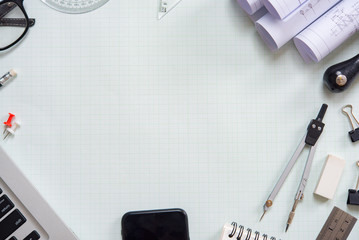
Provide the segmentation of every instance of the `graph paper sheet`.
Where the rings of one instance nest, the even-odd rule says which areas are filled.
[[[122,1],[111,0],[96,11],[81,15],[68,15],[52,10],[40,1],[23,1],[29,16],[36,18],[36,24],[23,41],[9,52],[0,53],[0,70],[5,72],[12,68],[17,69],[18,77],[0,90],[0,120],[4,122],[11,111],[23,122],[15,137],[0,142],[2,146],[67,224],[83,240],[106,240],[121,239],[121,218],[127,211],[178,207],[186,210],[189,218],[190,238],[196,240],[220,240],[223,224],[233,221],[261,232],[266,232],[282,239],[315,239],[334,205],[354,215],[358,213],[356,208],[346,207],[347,189],[355,187],[357,172],[354,163],[358,159],[357,148],[348,138],[349,124],[339,109],[350,102],[356,110],[358,86],[353,85],[345,94],[335,95],[328,92],[322,84],[322,75],[327,66],[352,56],[357,49],[357,37],[350,40],[319,63],[310,65],[304,63],[292,43],[274,54],[270,52],[257,34],[251,21],[234,0],[223,1],[213,0],[182,1],[162,21],[157,20],[158,0],[144,1],[140,0]],[[298,205],[295,218],[288,232],[284,233],[285,225],[305,163],[307,151],[299,159],[276,199],[272,208],[259,223],[263,204],[304,133],[308,124],[325,101],[329,106],[324,121],[326,128],[319,141],[303,201]],[[325,201],[314,196],[313,192],[328,152],[346,160],[347,164],[333,201]],[[359,230],[356,225],[348,239],[359,239]]]

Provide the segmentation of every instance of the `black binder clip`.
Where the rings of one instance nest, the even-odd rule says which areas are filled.
[[[346,106],[342,107],[342,111],[348,118],[352,126],[352,130],[348,132],[349,135],[352,142],[355,142],[359,140],[359,127],[357,128],[354,127],[354,124],[351,118],[352,117],[355,121],[358,126],[359,126],[359,122],[358,121],[354,115],[353,113],[353,109],[352,105],[344,105]],[[350,112],[351,116],[347,111],[345,111],[346,108],[350,108]]]
[[[359,184],[359,175],[358,177],[357,183],[356,185],[356,189],[349,189],[348,191],[348,195],[347,204],[354,205],[359,205],[359,190],[358,192]],[[358,162],[357,160],[356,164],[359,168],[359,160]]]

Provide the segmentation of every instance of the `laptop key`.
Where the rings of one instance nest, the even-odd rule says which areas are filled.
[[[0,189],[0,194],[2,194],[2,192],[3,192],[1,188]]]
[[[40,236],[37,231],[34,231],[30,233],[24,240],[39,240],[40,238]]]
[[[8,240],[17,240],[17,238],[13,236],[14,237],[12,237]]]
[[[7,196],[8,195],[2,195],[4,196],[0,197],[0,219],[4,217],[9,211],[10,213],[10,210],[14,208],[14,204],[11,201]]]
[[[18,209],[16,209],[11,213],[2,221],[0,223],[0,240],[4,240],[10,236],[12,234],[26,222],[26,218],[22,215]]]

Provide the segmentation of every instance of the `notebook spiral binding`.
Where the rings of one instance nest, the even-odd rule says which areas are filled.
[[[244,231],[245,233],[244,227],[241,225],[240,224],[237,228],[237,224],[236,222],[232,222],[231,224],[233,227],[231,232],[228,236],[229,238],[233,238],[235,240],[250,240],[253,233],[252,230],[253,229],[247,228],[246,232],[247,232],[246,236],[244,236]],[[276,239],[275,237],[270,237],[272,238],[268,239],[268,236],[265,234],[263,234],[261,239],[260,238],[260,232],[256,231],[254,233],[254,240],[277,240]],[[237,232],[238,230],[238,234]]]

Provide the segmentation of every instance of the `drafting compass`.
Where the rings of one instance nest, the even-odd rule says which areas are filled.
[[[266,202],[263,207],[264,212],[260,220],[262,219],[264,215],[267,211],[272,205],[275,198],[298,158],[305,146],[309,146],[310,150],[302,177],[299,186],[298,190],[295,196],[295,200],[291,211],[288,218],[286,230],[287,231],[294,217],[295,212],[298,202],[303,199],[303,194],[309,175],[312,163],[316,148],[316,144],[323,130],[325,125],[322,121],[328,106],[327,104],[323,104],[320,110],[316,119],[312,119],[307,128],[307,132],[303,138],[300,143],[286,167],[268,198]]]

